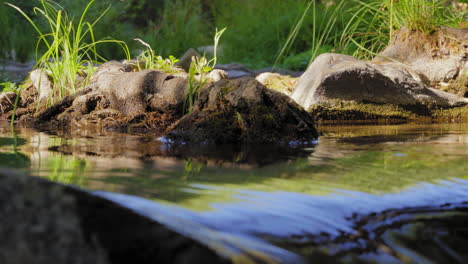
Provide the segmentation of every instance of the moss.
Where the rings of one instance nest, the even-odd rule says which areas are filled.
[[[228,85],[230,84],[228,82],[227,85],[221,87],[220,90],[221,88],[221,93],[223,97],[230,92],[236,89],[236,87]]]
[[[399,121],[445,120],[455,120],[457,121],[468,120],[468,106],[463,106],[448,108],[439,108],[441,107],[415,105],[403,106],[387,104],[359,103],[339,103],[315,105],[310,108],[309,111],[314,117],[315,121],[344,121],[349,120],[353,121],[366,120]]]
[[[459,74],[456,79],[452,80],[451,80],[443,86],[442,87],[442,83],[436,84],[435,87],[443,91],[459,95],[460,96],[464,97],[468,96],[468,71],[466,71]]]
[[[457,107],[456,107],[448,109],[438,109],[433,111],[433,117],[436,119],[442,120],[457,121],[467,121],[468,119],[468,105]]]
[[[252,124],[256,124],[253,126],[258,128],[262,131],[257,131],[255,132],[262,133],[268,133],[273,130],[269,129],[278,127],[277,122],[278,116],[275,116],[274,111],[274,109],[266,105],[261,104],[255,107],[253,107],[250,111],[249,116],[249,120]]]
[[[282,92],[282,93],[291,94],[295,87],[297,83],[299,78],[295,78],[288,76],[284,76],[282,75],[280,76],[275,75],[273,76],[268,77],[264,84],[266,87],[275,91]]]
[[[268,120],[269,121],[274,120],[274,116],[271,114],[265,114],[264,116],[263,114],[263,119]]]

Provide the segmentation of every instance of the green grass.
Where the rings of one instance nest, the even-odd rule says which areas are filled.
[[[163,71],[167,73],[175,73],[179,71],[174,65],[178,60],[173,56],[169,56],[169,58],[165,59],[157,55],[150,45],[142,40],[138,38],[134,40],[137,41],[147,48],[139,55],[136,60],[136,65],[139,70],[148,69],[155,69]]]
[[[340,46],[358,46],[357,50],[351,54],[358,58],[369,59],[373,57],[379,52],[383,50],[396,30],[404,28],[429,34],[433,32],[438,26],[448,26],[457,27],[466,17],[466,12],[457,12],[449,6],[444,5],[446,1],[420,0],[401,0],[396,2],[391,0],[373,0],[369,1],[357,0],[352,0],[356,5],[348,11],[353,15],[344,29],[341,36],[340,41]]]
[[[223,63],[238,62],[253,68],[259,68],[273,66],[278,54],[286,42],[291,32],[291,28],[301,19],[304,11],[307,7],[309,1],[287,0],[258,0],[254,1],[246,0],[229,1],[215,0],[213,4],[215,23],[217,27],[228,27],[229,31],[223,37],[222,49],[223,53],[219,60]],[[292,46],[287,48],[294,50],[305,48],[302,31],[296,39]]]
[[[189,75],[187,91],[187,96],[184,108],[186,112],[191,113],[193,110],[194,105],[200,94],[202,90],[206,85],[208,83],[207,74],[213,69],[217,62],[217,50],[219,45],[219,41],[221,37],[226,30],[226,28],[224,28],[219,31],[216,29],[214,40],[214,56],[210,61],[204,56],[200,58],[192,57],[192,62],[189,69]]]
[[[130,54],[126,45],[124,42],[111,39],[96,40],[94,34],[93,27],[106,13],[108,9],[104,10],[97,19],[92,22],[86,22],[86,16],[88,11],[94,2],[94,0],[89,1],[79,17],[78,22],[68,16],[67,12],[57,3],[47,0],[39,0],[41,7],[34,7],[34,13],[41,15],[48,25],[48,30],[44,31],[40,29],[36,22],[21,9],[14,5],[7,3],[27,19],[40,36],[36,46],[36,67],[46,70],[52,80],[53,86],[52,92],[47,104],[51,105],[66,96],[75,93],[76,90],[87,85],[90,75],[94,72],[95,68],[94,64],[104,60],[97,52],[96,46],[100,44],[118,44],[125,52],[129,60]],[[46,50],[41,56],[39,52],[42,45],[44,45]]]
[[[393,31],[405,27],[430,33],[434,28],[441,25],[458,26],[466,24],[467,12],[461,9],[456,10],[445,1],[419,0],[346,0],[324,1],[296,0],[238,0],[234,1],[214,0],[137,0],[127,1],[101,0],[93,3],[93,7],[87,10],[87,17],[100,17],[103,10],[110,6],[105,17],[101,17],[99,23],[93,25],[93,32],[95,39],[105,39],[110,35],[127,43],[134,56],[139,56],[146,49],[133,39],[138,38],[143,40],[151,46],[159,56],[166,57],[173,55],[178,58],[188,49],[211,44],[211,33],[216,27],[221,28],[228,27],[229,31],[224,36],[218,57],[221,63],[240,62],[252,68],[270,67],[276,62],[277,66],[301,70],[307,66],[305,62],[324,52],[334,52],[348,54],[367,59],[371,58],[386,46]],[[18,60],[27,60],[32,58],[30,54],[34,55],[36,39],[32,38],[32,32],[18,16],[4,5],[0,5],[0,44],[2,48],[0,57]],[[32,11],[32,7],[41,1],[17,0],[13,3],[23,9],[43,33],[51,24]],[[67,10],[71,21],[78,22],[84,6],[88,5],[88,0],[61,0],[60,4]],[[98,46],[94,50],[106,59],[121,59],[127,55],[119,46]],[[46,51],[48,47],[38,48],[41,53]]]
[[[345,1],[337,1],[336,4],[329,6],[322,4],[317,4],[316,1],[310,1],[306,7],[301,17],[298,22],[291,31],[287,39],[276,60],[275,65],[282,59],[283,55],[289,51],[299,35],[300,29],[306,21],[306,18],[309,17],[307,24],[309,35],[311,38],[309,43],[310,47],[309,59],[309,63],[313,61],[316,57],[322,53],[331,51],[333,49],[326,49],[326,47],[331,47],[336,46],[338,33],[337,32],[337,24],[345,9]]]
[[[141,38],[146,40],[155,50],[159,54],[164,57],[171,55],[181,56],[187,49],[210,44],[211,38],[211,33],[215,27],[206,21],[205,15],[202,11],[202,1],[198,0],[173,0],[165,1],[161,6],[161,10],[159,16],[155,14],[156,19],[148,21],[148,27],[141,31]]]
[[[16,83],[10,82],[9,81],[7,82],[0,83],[0,92],[18,92],[19,88]]]

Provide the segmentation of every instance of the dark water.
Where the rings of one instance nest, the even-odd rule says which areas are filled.
[[[12,61],[0,59],[0,83],[9,82],[19,83],[23,81],[27,76],[27,75],[32,69],[34,65],[34,62],[21,63],[19,62]]]
[[[453,124],[362,126],[319,126],[321,137],[314,146],[203,146],[199,148],[184,145],[174,146],[152,135],[134,135],[88,131],[73,131],[72,135],[21,128],[12,130],[7,126],[0,127],[0,166],[15,167],[52,180],[81,186],[167,225],[214,248],[219,252],[239,262],[249,259],[259,262],[367,263],[372,261],[380,263],[468,263],[468,179],[468,124]]]

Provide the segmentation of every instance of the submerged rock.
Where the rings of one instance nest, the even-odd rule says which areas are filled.
[[[193,112],[185,116],[175,123],[170,129],[167,137],[173,140],[196,143],[229,143],[246,142],[250,143],[271,142],[289,142],[293,141],[310,142],[317,138],[317,133],[313,125],[313,117],[304,110],[286,95],[268,89],[252,77],[243,77],[232,80],[222,80],[211,85],[203,90],[196,104]]]
[[[299,80],[298,84],[292,95],[294,100],[307,109],[314,105],[323,104],[331,104],[339,102],[347,102],[404,105],[432,105],[448,107],[468,103],[468,100],[456,95],[429,88],[425,82],[424,77],[407,67],[395,63],[379,64],[358,60],[350,56],[326,53],[319,56],[309,67]]]

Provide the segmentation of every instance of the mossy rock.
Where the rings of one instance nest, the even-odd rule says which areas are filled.
[[[279,92],[289,95],[291,95],[299,79],[298,77],[292,77],[287,75],[283,75],[276,73],[266,72],[257,76],[256,79],[257,80],[268,88],[273,90]]]
[[[391,122],[396,121],[468,121],[468,105],[455,107],[444,107],[417,105],[404,106],[400,105],[365,103],[339,102],[315,105],[308,108],[315,121],[385,121]]]
[[[313,117],[286,95],[268,89],[252,77],[244,77],[236,79],[219,81],[206,88],[201,94],[196,104],[193,112],[185,116],[170,128],[167,137],[173,140],[196,143],[246,143],[281,142],[285,143],[293,141],[310,142],[317,138],[317,133],[313,125]]]

